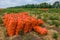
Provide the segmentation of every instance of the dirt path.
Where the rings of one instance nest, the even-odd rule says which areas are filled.
[[[0,27],[0,40],[5,40],[4,32],[4,28],[2,27]]]

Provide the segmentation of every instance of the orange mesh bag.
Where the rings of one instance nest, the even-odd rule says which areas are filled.
[[[34,27],[33,27],[36,32],[43,35],[47,34],[48,30],[44,28],[39,27],[41,26],[36,26]]]
[[[38,25],[42,24],[41,25],[45,23],[40,19],[37,20],[35,17],[30,17],[32,16],[28,15],[28,12],[21,12],[23,13],[15,14],[5,14],[3,18],[5,19],[3,19],[4,23],[5,27],[6,25],[7,32],[9,36],[13,36],[14,34],[17,35],[19,34],[19,32],[23,31],[24,33],[25,34],[32,31],[33,28],[37,33],[44,35],[47,34],[48,30],[46,28],[42,28]]]

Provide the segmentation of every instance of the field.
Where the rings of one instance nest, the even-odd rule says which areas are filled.
[[[8,39],[7,32],[6,32],[6,28],[4,27],[4,25],[3,25],[3,20],[2,19],[3,16],[6,13],[10,14],[10,13],[28,12],[30,16],[33,16],[36,17],[38,19],[41,18],[45,23],[44,25],[41,26],[44,27],[48,29],[48,34],[47,35],[41,35],[36,33],[36,32],[33,31],[27,34],[22,36],[22,40],[60,40],[60,9],[52,8],[51,9],[48,9],[48,8],[7,8],[7,9],[0,9],[0,33],[2,33],[0,34],[1,37],[0,37],[0,39],[3,39],[4,40],[4,39]],[[3,34],[1,35],[1,34]],[[27,38],[27,37],[29,37]],[[3,39],[3,38],[5,38]],[[2,32],[3,31],[3,32]]]

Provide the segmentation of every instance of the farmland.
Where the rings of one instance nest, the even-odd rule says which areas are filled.
[[[4,31],[3,33],[4,35],[3,39],[4,37],[7,38],[7,35],[6,28],[4,27],[2,18],[4,14],[9,13],[7,14],[13,13],[17,14],[16,13],[24,12],[28,12],[30,16],[33,16],[38,19],[41,18],[45,23],[45,24],[41,26],[44,27],[48,29],[48,34],[44,36],[42,36],[33,31],[27,34],[22,37],[23,39],[24,40],[29,40],[29,39],[32,40],[34,40],[32,39],[36,40],[38,39],[39,40],[39,39],[44,40],[59,40],[60,38],[60,9],[56,8],[49,8],[51,9],[45,8],[8,8],[4,9],[0,9],[0,27],[3,29],[4,28],[3,32]],[[34,39],[34,37],[38,38],[37,39]],[[30,36],[30,37],[29,38],[29,36]],[[27,38],[28,36],[28,39]]]

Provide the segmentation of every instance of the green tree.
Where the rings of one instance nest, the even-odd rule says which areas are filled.
[[[59,1],[55,1],[57,2],[53,3],[53,8],[60,8],[60,2]]]
[[[41,3],[40,6],[40,8],[51,8],[51,5],[47,3]]]

